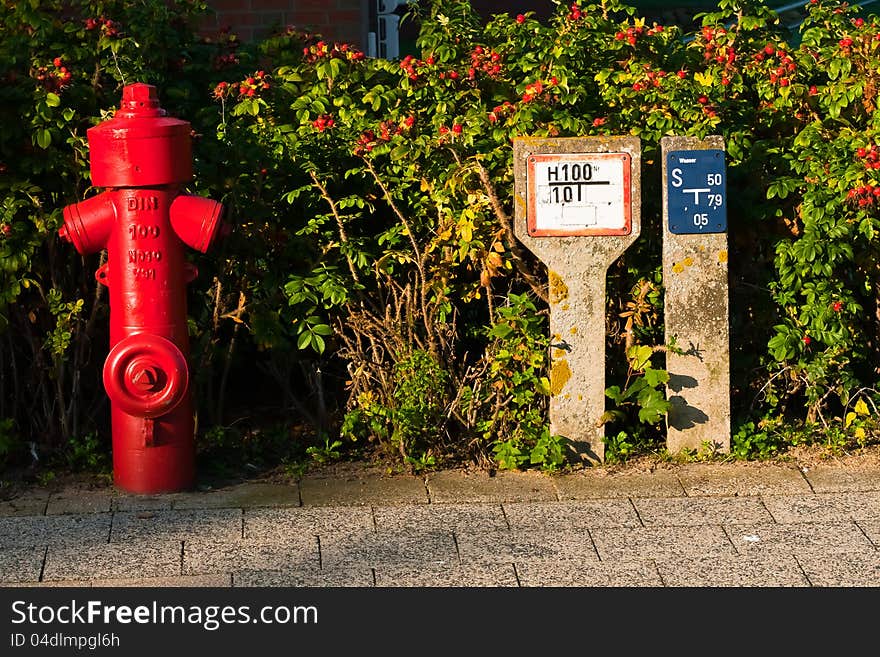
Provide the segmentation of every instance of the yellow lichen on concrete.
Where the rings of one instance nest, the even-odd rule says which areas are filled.
[[[561,277],[555,272],[551,270],[549,273],[548,289],[549,287],[549,300],[551,304],[557,304],[568,298],[568,287]]]
[[[577,327],[573,327],[570,329],[570,333],[573,335],[577,335],[578,333],[578,329]]]
[[[554,362],[551,368],[550,375],[550,391],[552,396],[558,396],[570,378],[572,374],[569,364],[565,358]]]
[[[689,267],[693,265],[693,259],[690,257],[686,257],[683,262],[683,265]]]
[[[726,263],[728,260],[728,254],[727,250],[721,250],[718,254],[718,261],[721,263]]]
[[[673,273],[680,273],[684,271],[684,265],[681,263],[675,263],[672,268]]]

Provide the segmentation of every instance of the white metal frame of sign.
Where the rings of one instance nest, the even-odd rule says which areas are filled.
[[[527,227],[529,235],[539,237],[594,236],[611,236],[630,235],[632,228],[631,203],[631,156],[627,153],[579,153],[531,154],[527,160]]]

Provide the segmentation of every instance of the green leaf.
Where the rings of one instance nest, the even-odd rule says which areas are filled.
[[[300,350],[305,349],[309,344],[311,340],[311,333],[305,331],[298,336],[297,345]]]
[[[513,328],[508,324],[504,323],[500,323],[494,325],[489,332],[490,336],[499,338],[504,339],[513,332]]]
[[[671,404],[663,396],[660,392],[652,388],[645,387],[639,396],[638,400],[640,407],[638,415],[640,421],[649,424],[656,424],[665,416]]]
[[[669,380],[669,373],[665,370],[647,367],[644,374],[647,385],[651,387],[655,387],[661,384],[666,384]]]
[[[43,128],[37,130],[34,135],[34,139],[36,143],[39,147],[43,149],[47,149],[51,144],[52,139],[51,132],[47,129]]]
[[[630,365],[634,370],[641,371],[648,363],[653,352],[653,350],[650,346],[644,345],[635,345],[627,351],[627,357],[630,361]]]
[[[618,403],[622,400],[621,390],[619,386],[611,386],[605,389],[605,395],[610,399]]]
[[[59,106],[61,101],[59,96],[55,93],[49,92],[46,97],[46,104],[50,107],[55,107]]]

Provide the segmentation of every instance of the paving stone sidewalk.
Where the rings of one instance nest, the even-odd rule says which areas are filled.
[[[880,466],[854,469],[834,463],[807,468],[791,464],[721,464],[693,463],[618,474],[599,467],[565,475],[531,473],[446,471],[420,476],[382,474],[366,466],[335,474],[311,474],[292,484],[251,482],[193,492],[144,497],[124,494],[112,488],[71,487],[51,492],[34,488],[0,504],[0,586],[441,587],[869,587],[880,586]]]

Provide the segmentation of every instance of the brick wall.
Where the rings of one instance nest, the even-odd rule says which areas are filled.
[[[352,43],[363,49],[366,43],[368,0],[207,0],[212,13],[202,24],[201,32],[208,35],[228,26],[243,42],[270,35],[277,28],[291,25],[299,29],[319,33],[328,40]]]

